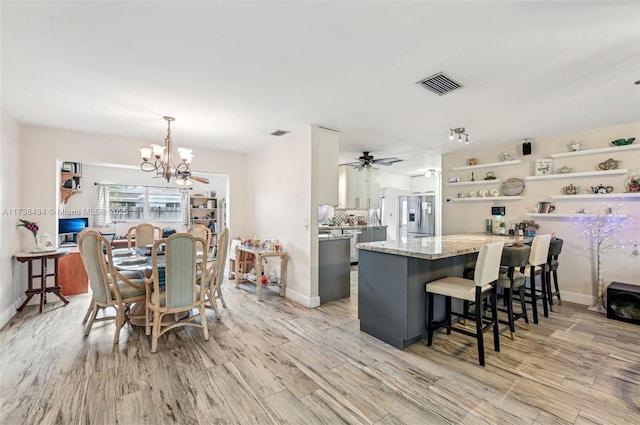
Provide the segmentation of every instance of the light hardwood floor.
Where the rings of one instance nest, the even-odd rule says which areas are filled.
[[[527,332],[520,324],[516,341],[510,341],[507,326],[501,326],[501,353],[495,353],[487,335],[487,367],[478,367],[475,340],[461,335],[436,334],[433,348],[419,342],[401,352],[359,331],[357,316],[357,271],[352,271],[352,297],[311,309],[303,308],[267,289],[264,303],[256,303],[255,288],[243,285],[239,290],[226,281],[223,288],[228,305],[219,322],[209,310],[210,340],[205,342],[200,329],[182,328],[161,337],[157,353],[153,355],[143,328],[124,326],[119,346],[112,346],[114,322],[97,322],[89,337],[84,337],[81,321],[90,299],[86,295],[72,297],[69,305],[50,303],[41,315],[34,306],[27,308],[0,331],[0,424],[211,424],[218,423],[259,424],[283,423],[298,424],[437,424],[441,423],[470,424],[640,424],[640,326],[610,320],[581,306],[565,303]]]

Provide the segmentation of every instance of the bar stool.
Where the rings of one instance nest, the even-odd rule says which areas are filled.
[[[477,258],[473,280],[457,277],[447,277],[426,283],[427,301],[427,347],[432,345],[434,331],[442,327],[447,329],[447,335],[453,331],[477,338],[478,359],[481,366],[485,366],[484,343],[483,334],[493,327],[494,345],[494,351],[500,351],[497,309],[497,302],[495,282],[498,278],[501,255],[504,246],[503,242],[494,242],[482,246]],[[465,301],[475,301],[475,316],[468,319],[476,319],[476,333],[452,325],[452,316],[465,317],[464,313],[456,313],[451,310],[452,298],[456,298]],[[446,319],[441,322],[434,321],[434,295],[441,295],[445,297]],[[491,318],[482,316],[482,302],[491,296]]]
[[[558,300],[558,304],[562,305],[559,289],[557,271],[559,264],[558,257],[562,250],[563,240],[559,238],[553,238],[550,242],[547,263],[545,267],[548,299],[551,311],[553,311],[553,297],[556,296]],[[551,287],[551,278],[553,275],[554,289],[553,291]]]
[[[540,292],[543,303],[543,308],[544,316],[548,318],[548,308],[547,304],[548,300],[547,291],[545,267],[549,250],[551,235],[548,234],[544,235],[538,235],[534,237],[531,248],[528,264],[519,271],[529,278],[530,287],[525,289],[525,296],[529,298],[528,302],[532,303],[533,320],[535,324],[539,323],[538,319],[537,302],[537,292]],[[536,274],[541,276],[541,289],[536,291],[535,278]]]
[[[499,320],[499,323],[508,324],[510,329],[511,339],[515,340],[515,321],[519,319],[524,318],[527,330],[529,330],[529,321],[526,307],[524,286],[526,279],[525,275],[516,270],[527,265],[529,260],[531,248],[527,245],[519,246],[504,247],[501,260],[501,271],[498,280],[498,287],[503,289],[503,299],[506,309],[498,309],[507,313],[507,320]],[[513,291],[518,291],[520,300],[521,309],[521,313],[514,313],[513,308]]]

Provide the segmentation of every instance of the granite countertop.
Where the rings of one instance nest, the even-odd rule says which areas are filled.
[[[474,233],[472,234],[460,234],[410,239],[406,239],[395,241],[385,241],[362,243],[355,244],[357,249],[372,251],[396,255],[426,259],[432,260],[479,252],[481,246],[487,243],[501,241],[510,244],[516,242],[525,242],[528,240],[522,236],[498,235],[493,235],[485,233]]]
[[[335,235],[329,234],[327,235],[323,235],[319,236],[319,241],[341,240],[346,240],[351,239],[352,236],[348,234],[343,234]]]
[[[319,226],[319,231],[326,230],[351,230],[371,228],[385,228],[389,226],[387,225],[376,225],[371,224],[367,225],[343,225],[329,226],[325,226],[323,225]]]

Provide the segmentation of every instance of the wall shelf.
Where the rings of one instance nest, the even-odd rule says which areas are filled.
[[[626,169],[618,169],[614,170],[608,170],[592,171],[571,173],[567,173],[551,174],[531,176],[526,176],[524,180],[544,180],[549,179],[572,178],[582,177],[603,176],[622,175],[627,173],[629,171]]]
[[[464,202],[485,201],[499,201],[516,200],[523,199],[523,196],[498,196],[494,197],[490,196],[488,197],[476,197],[470,198],[472,197],[464,198],[446,198],[446,202]]]
[[[595,214],[579,213],[568,214],[554,213],[526,213],[525,215],[529,217],[542,218],[556,219],[561,218],[595,218],[599,216]],[[621,215],[617,215],[611,214],[605,216],[620,219],[626,219],[628,215],[625,214]]]
[[[492,180],[487,180],[469,181],[459,182],[445,183],[445,185],[450,186],[454,186],[473,185],[492,184],[499,183],[503,180],[499,179],[494,179]]]
[[[619,193],[597,194],[587,194],[565,195],[551,195],[550,198],[556,200],[562,200],[587,199],[591,200],[608,199],[617,199],[636,198],[640,198],[640,192],[634,192],[630,193]]]
[[[483,168],[495,167],[502,166],[513,165],[518,164],[522,162],[522,160],[513,160],[509,161],[504,161],[492,163],[480,164],[467,166],[455,167],[451,168],[452,171],[471,170]]]
[[[598,154],[607,153],[621,152],[640,149],[640,143],[635,145],[617,146],[602,148],[582,150],[551,154],[550,157],[553,158],[561,158],[577,156]]]

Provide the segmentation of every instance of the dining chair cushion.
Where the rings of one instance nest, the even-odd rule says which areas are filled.
[[[144,295],[145,293],[145,286],[144,279],[131,279],[130,282],[141,287],[140,289],[133,287],[122,281],[118,281],[118,285],[121,295],[123,299],[132,298]],[[116,296],[114,288],[111,286],[110,288],[112,297],[115,299]]]
[[[452,276],[439,279],[435,281],[426,284],[426,291],[432,293],[456,298],[471,301],[475,300],[476,288],[476,283],[472,280],[461,277],[456,277]],[[481,286],[481,291],[483,292],[492,290],[492,285],[488,283]]]

